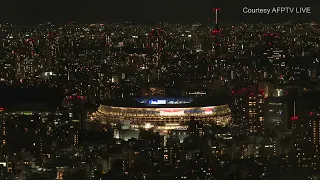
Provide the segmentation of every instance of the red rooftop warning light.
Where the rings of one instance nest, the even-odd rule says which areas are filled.
[[[221,30],[212,30],[212,34],[217,34],[221,32]]]

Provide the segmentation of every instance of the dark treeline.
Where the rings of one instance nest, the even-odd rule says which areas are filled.
[[[17,105],[21,103],[45,103],[49,106],[60,106],[63,98],[64,97],[62,93],[61,89],[56,88],[40,87],[18,87],[6,86],[2,85],[1,87],[0,85],[0,106],[3,107],[11,107]]]

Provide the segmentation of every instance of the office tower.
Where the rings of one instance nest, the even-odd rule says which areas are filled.
[[[318,171],[320,170],[320,166],[319,162],[320,158],[320,112],[319,110],[315,112],[311,111],[309,114],[309,123],[311,123],[312,132],[313,156],[313,160],[312,164],[313,166],[313,170]]]
[[[252,87],[235,89],[232,92],[232,100],[230,105],[233,125],[232,129],[234,134],[249,135],[254,135],[263,134],[264,122],[264,117],[265,119],[264,112],[264,92],[262,89],[258,89],[253,86]]]
[[[265,122],[264,126],[266,131],[272,131],[278,133],[283,133],[287,130],[288,126],[289,117],[288,112],[288,104],[284,96],[280,97],[273,97],[271,96],[266,99],[265,118]]]
[[[80,110],[74,110],[72,114],[73,114],[73,116],[72,123],[74,128],[70,129],[70,133],[73,137],[73,144],[76,145],[81,144],[83,142],[85,134],[85,130],[84,126],[85,118],[86,116],[84,111],[83,113],[83,110],[78,109]]]
[[[294,163],[299,167],[306,170],[311,170],[317,172],[320,168],[319,164],[320,132],[320,111],[316,110],[317,111],[311,111],[309,112],[305,111],[298,116],[291,117],[292,125],[292,129],[294,141],[293,155],[294,159]]]
[[[232,128],[233,134],[238,135],[247,135],[247,132],[246,127],[248,126],[247,117],[248,110],[247,103],[247,95],[246,97],[247,91],[246,93],[247,89],[245,88],[241,89],[238,89],[232,90],[232,97],[230,105],[232,120]]]
[[[312,168],[314,158],[313,159],[314,151],[312,144],[313,135],[312,132],[312,122],[310,125],[310,121],[299,116],[293,116],[295,117],[291,117],[292,123],[292,128],[294,141],[293,148],[293,157],[294,161],[293,162],[296,166],[305,170],[310,170],[308,169]]]
[[[249,127],[250,129],[249,130],[250,134],[259,135],[263,134],[264,128],[264,122],[265,118],[264,113],[264,104],[265,106],[264,91],[261,89],[260,89],[253,92],[251,92],[249,96]]]
[[[276,157],[280,156],[282,151],[281,140],[277,135],[271,134],[267,134],[269,135],[265,135],[262,142],[263,145],[261,151],[262,155],[266,157]]]

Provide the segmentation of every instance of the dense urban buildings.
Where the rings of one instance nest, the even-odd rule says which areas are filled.
[[[21,26],[1,23],[0,58],[0,179],[38,180],[43,179],[68,180],[99,179],[197,179],[201,180],[296,179],[319,179],[320,165],[320,82],[319,44],[320,31],[318,23],[299,23],[290,21],[285,23],[253,24],[240,23],[178,24],[161,23],[150,25],[100,23],[86,24],[69,23],[64,25],[46,23],[35,26]]]

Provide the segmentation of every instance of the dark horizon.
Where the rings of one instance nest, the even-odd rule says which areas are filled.
[[[180,0],[172,1],[165,0],[157,2],[155,1],[141,1],[139,2],[123,0],[110,2],[99,0],[86,1],[67,0],[54,0],[42,1],[38,0],[26,1],[17,0],[13,1],[3,2],[3,8],[0,12],[0,23],[27,24],[36,24],[43,23],[48,21],[59,24],[63,24],[71,21],[75,21],[81,23],[89,23],[102,21],[105,22],[121,22],[130,21],[134,23],[178,22],[184,23],[197,22],[208,22],[208,18],[215,18],[211,8],[218,7],[223,8],[219,19],[224,22],[253,22],[286,21],[290,20],[305,21],[316,21],[320,20],[320,7],[315,1],[304,1],[303,4],[298,1],[283,1],[279,2],[274,0],[259,3],[247,0],[242,2],[226,1],[213,1],[205,0],[201,2],[193,1],[189,0],[185,1]],[[274,6],[303,7],[311,7],[311,14],[305,15],[298,14],[296,15],[291,14],[265,15],[245,15],[241,12],[243,7],[259,8],[276,7]]]

